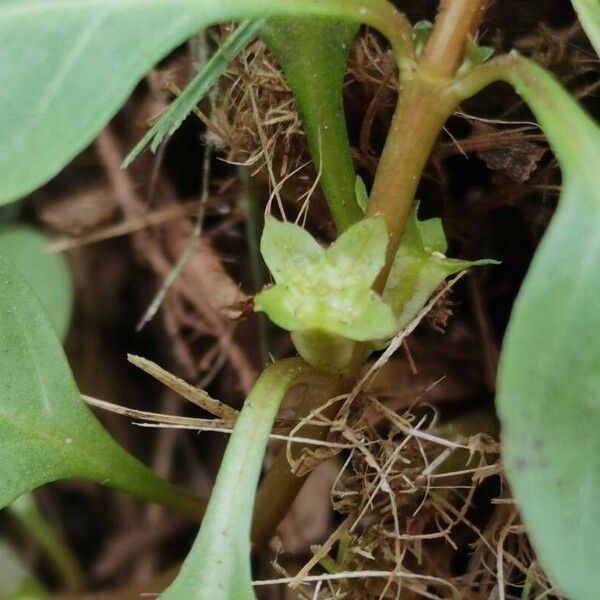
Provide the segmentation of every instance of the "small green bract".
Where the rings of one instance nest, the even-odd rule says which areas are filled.
[[[415,208],[410,215],[383,294],[383,299],[392,309],[396,317],[395,331],[400,331],[411,322],[446,278],[470,267],[498,263],[495,261],[486,259],[474,261],[446,258],[447,242],[441,221],[438,217],[420,222],[417,218],[417,209]]]

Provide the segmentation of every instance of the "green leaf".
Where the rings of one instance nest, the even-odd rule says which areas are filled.
[[[165,138],[172,135],[217,80],[226,70],[229,64],[256,35],[264,24],[264,20],[243,21],[215,53],[204,67],[188,85],[178,98],[172,102],[166,110],[128,155],[123,164],[124,169],[139,156],[148,145],[154,153]]]
[[[45,483],[68,477],[87,478],[134,494],[142,498],[176,507],[197,515],[201,510],[197,500],[159,478],[119,446],[100,425],[82,401],[74,382],[60,343],[34,292],[8,261],[0,256],[0,407],[0,508],[22,495]]]
[[[536,65],[514,55],[502,74],[527,101],[548,137],[561,165],[564,186],[558,208],[533,260],[515,303],[504,341],[498,377],[497,405],[502,424],[504,460],[514,495],[541,563],[554,584],[573,600],[587,600],[598,595],[597,567],[600,562],[600,437],[600,279],[597,272],[600,259],[600,129],[552,76]]]
[[[266,263],[273,266],[276,285],[260,293],[255,299],[255,309],[264,311],[278,325],[292,331],[314,330],[357,341],[367,341],[393,334],[394,320],[390,309],[370,287],[384,264],[388,237],[384,219],[380,217],[372,217],[353,225],[324,252],[300,226],[268,219],[263,236],[270,243],[260,244]],[[304,357],[312,364],[311,357]]]
[[[42,303],[59,338],[64,339],[68,329],[71,316],[73,301],[73,294],[72,283],[68,265],[63,256],[57,253],[47,253],[46,248],[47,238],[39,231],[26,225],[11,225],[0,226],[0,254],[9,260],[21,273],[35,291]]]
[[[440,218],[421,221],[417,220],[417,209],[415,208],[409,217],[404,233],[384,290],[383,299],[392,309],[396,318],[396,330],[400,331],[412,321],[437,289],[447,277],[470,267],[496,263],[491,260],[470,261],[447,258],[444,254],[447,248],[447,243]]]
[[[320,182],[335,223],[340,233],[362,218],[363,212],[356,201],[354,192],[356,178],[343,108],[343,83],[351,42],[358,30],[358,24],[324,19],[270,19],[260,34],[283,68],[286,78],[294,94],[295,102],[302,120],[310,151],[316,168],[320,173]]]
[[[268,438],[278,409],[286,391],[294,384],[315,380],[315,372],[299,359],[287,359],[270,365],[260,376],[243,406],[228,444],[198,536],[175,582],[159,597],[163,600],[254,600],[256,596],[253,591],[250,558],[251,554],[250,535],[251,522],[255,495]]]
[[[597,53],[600,55],[600,2],[597,0],[572,0],[572,3],[578,15],[580,21]]]
[[[278,16],[295,17],[330,17],[371,24],[393,39],[397,39],[397,28],[404,23],[398,12],[385,0],[289,0],[285,2],[224,0],[45,0],[0,0],[0,88],[5,92],[0,95],[0,204],[15,200],[31,191],[59,172],[67,162],[88,145],[124,102],[143,75],[171,50],[201,28],[221,22]]]

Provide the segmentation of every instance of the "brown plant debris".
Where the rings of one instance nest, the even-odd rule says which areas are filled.
[[[323,545],[312,547],[314,558],[289,583],[297,589],[300,598],[360,600],[391,598],[516,598],[525,585],[533,598],[544,592],[557,599],[536,561],[516,512],[507,494],[507,487],[499,460],[499,446],[489,434],[472,432],[495,430],[494,418],[485,411],[477,411],[449,421],[442,421],[437,414],[418,406],[401,414],[394,413],[373,397],[363,397],[353,405],[353,416],[338,437],[354,445],[347,454],[332,491],[333,508],[345,520]],[[367,425],[364,416],[375,410],[381,418],[376,425]],[[305,586],[318,567],[324,575],[309,589]],[[499,498],[483,500],[490,489],[499,490]]]
[[[302,126],[289,88],[273,57],[269,54],[264,43],[259,40],[247,46],[231,64],[228,72],[221,80],[219,92],[209,123],[209,139],[221,150],[228,161],[245,165],[255,174],[262,170],[270,161],[273,165],[279,179],[283,179],[290,173],[309,162]],[[263,136],[269,142],[265,148],[261,141]]]

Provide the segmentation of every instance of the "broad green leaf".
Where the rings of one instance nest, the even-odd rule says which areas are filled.
[[[175,582],[159,597],[163,600],[252,600],[256,598],[253,590],[250,559],[251,554],[250,533],[255,495],[268,438],[278,409],[286,391],[296,383],[305,383],[315,379],[314,371],[299,359],[286,359],[269,366],[260,376],[243,406],[228,444],[198,536]]]
[[[320,182],[335,223],[340,233],[362,218],[363,213],[355,199],[355,184],[356,178],[346,126],[343,104],[343,82],[351,42],[358,30],[358,24],[325,19],[270,19],[260,34],[281,65],[293,93],[316,169],[320,172]]]
[[[600,4],[599,0],[572,0],[572,3],[578,15],[580,21],[597,53],[600,55]]]
[[[187,86],[178,98],[172,102],[166,110],[128,155],[122,166],[127,167],[149,144],[152,152],[156,151],[163,140],[174,133],[221,75],[225,72],[229,64],[257,34],[264,24],[264,20],[245,21],[239,25],[215,53],[204,67]]]
[[[275,265],[276,285],[258,294],[255,299],[255,309],[263,311],[278,325],[292,331],[311,331],[331,334],[356,341],[367,341],[393,334],[394,322],[391,310],[370,287],[383,266],[388,238],[384,218],[372,217],[358,222],[341,235],[327,250],[323,251],[315,242],[308,243],[309,234],[296,225],[267,219],[263,238],[270,243],[260,244],[267,265]],[[315,360],[307,355],[305,359],[313,365]]]
[[[504,460],[514,495],[540,561],[554,584],[573,600],[588,600],[598,596],[597,568],[600,563],[600,396],[600,278],[597,273],[600,259],[600,129],[549,73],[515,55],[503,73],[528,103],[548,137],[561,165],[564,186],[558,208],[533,260],[514,306],[504,342],[498,376],[497,405],[502,424]]]
[[[444,253],[448,247],[440,218],[421,221],[417,219],[416,208],[410,215],[383,294],[383,299],[392,309],[396,318],[396,331],[402,330],[416,316],[436,290],[448,276],[474,266],[492,264],[496,261],[486,260],[470,261],[447,258]]]
[[[0,114],[0,204],[15,200],[33,190],[57,173],[71,158],[88,145],[124,102],[143,75],[172,49],[200,29],[220,22],[271,17],[329,17],[369,24],[396,40],[398,28],[405,25],[403,19],[387,0],[287,0],[283,2],[268,0],[64,0],[0,0]]]
[[[71,316],[73,301],[73,294],[72,283],[68,265],[63,256],[57,253],[48,253],[45,248],[47,241],[46,237],[39,231],[32,227],[21,225],[8,224],[0,227],[0,254],[9,260],[21,273],[39,297],[58,336],[62,339],[66,336]]]
[[[18,497],[45,483],[68,477],[87,478],[135,494],[141,498],[166,504],[197,514],[202,510],[197,500],[159,478],[119,446],[100,425],[82,401],[73,379],[59,340],[36,295],[10,262],[0,256],[0,379],[0,509]]]

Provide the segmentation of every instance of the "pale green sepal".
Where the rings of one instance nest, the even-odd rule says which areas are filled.
[[[435,252],[446,254],[448,245],[443,227],[442,220],[438,218],[434,218],[422,221],[415,219],[411,221],[415,225],[423,247],[426,251]]]
[[[298,331],[312,329],[339,335],[355,341],[368,341],[394,334],[394,317],[390,308],[370,287],[334,289],[335,281],[329,287],[326,272],[321,277],[300,287],[283,283],[278,284],[259,293],[255,299],[255,309],[266,313],[273,322],[281,327],[290,331]]]
[[[401,331],[416,316],[436,290],[447,277],[473,266],[496,264],[493,260],[470,261],[447,258],[444,254],[447,244],[440,218],[418,221],[415,207],[409,218],[383,294],[383,299],[392,309],[396,318],[396,330]]]
[[[321,256],[324,250],[308,231],[301,227],[292,223],[280,221],[269,215],[265,221],[265,225],[261,239],[261,252],[265,263],[277,283],[281,277],[285,277],[284,273],[311,259]]]
[[[346,286],[372,284],[385,263],[385,251],[388,241],[387,228],[383,216],[377,216],[364,219],[352,226],[333,243],[323,255],[328,264],[335,268],[339,277],[344,279]]]
[[[304,323],[295,313],[297,310],[294,294],[290,292],[289,288],[283,284],[279,284],[265,289],[255,296],[254,304],[255,310],[266,313],[274,324],[289,331],[295,331],[303,328]],[[301,298],[298,298],[299,303],[301,304]]]

